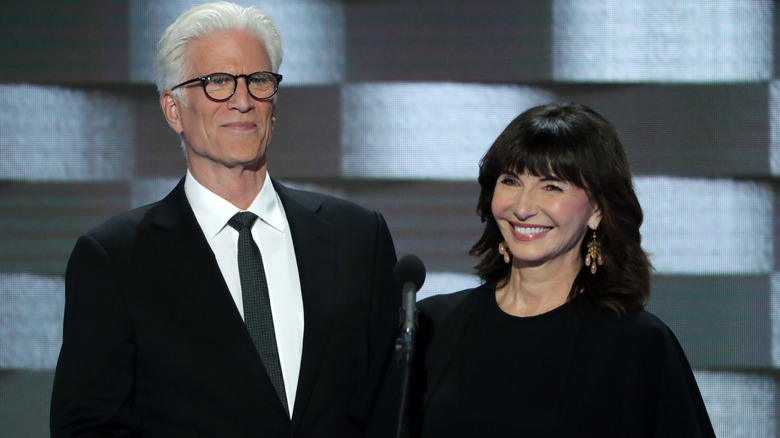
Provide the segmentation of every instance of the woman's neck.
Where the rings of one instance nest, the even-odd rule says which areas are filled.
[[[539,315],[559,307],[568,301],[572,286],[580,267],[574,266],[567,268],[558,267],[554,269],[543,266],[518,268],[513,266],[509,279],[506,284],[496,289],[496,299],[499,306],[503,311],[511,315],[523,317]]]

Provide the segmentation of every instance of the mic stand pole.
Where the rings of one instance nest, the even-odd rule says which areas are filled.
[[[407,428],[407,424],[408,420],[407,415],[409,406],[410,394],[410,379],[414,350],[415,331],[414,327],[404,323],[396,343],[396,352],[401,375],[401,394],[398,417],[396,434],[396,438],[404,438],[404,432]]]

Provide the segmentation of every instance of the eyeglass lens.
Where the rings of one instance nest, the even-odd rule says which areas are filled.
[[[272,97],[276,92],[278,85],[277,80],[273,75],[263,72],[259,72],[251,75],[246,79],[246,84],[249,92],[254,98],[261,99],[266,99]],[[218,100],[229,99],[236,89],[236,78],[228,74],[215,74],[209,76],[205,81],[205,92],[212,98]]]

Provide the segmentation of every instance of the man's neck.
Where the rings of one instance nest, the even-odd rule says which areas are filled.
[[[250,206],[261,190],[266,180],[266,166],[262,165],[259,169],[253,169],[239,168],[231,169],[223,168],[218,172],[213,172],[205,171],[194,166],[189,166],[189,170],[193,177],[202,185],[209,190],[232,204],[242,210],[246,210]]]

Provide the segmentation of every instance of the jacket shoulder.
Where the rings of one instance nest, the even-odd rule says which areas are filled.
[[[172,226],[189,206],[184,191],[184,178],[182,178],[177,185],[162,199],[152,203],[132,209],[114,216],[87,232],[86,236],[92,237],[100,242],[120,241],[128,243],[125,239],[134,239],[141,228],[154,221],[158,221],[165,226]]]
[[[345,215],[363,217],[370,217],[380,214],[372,210],[362,206],[352,201],[348,200],[329,194],[322,193],[296,188],[292,188],[273,180],[274,186],[281,198],[284,205],[288,201],[293,201],[310,210],[326,215]]]
[[[137,232],[142,223],[146,222],[152,212],[159,202],[155,203],[133,209],[111,217],[85,233],[85,235],[93,238],[100,242],[104,242],[126,238],[132,238]]]

